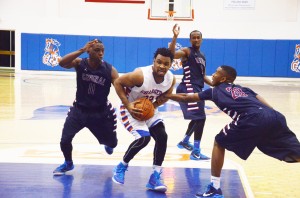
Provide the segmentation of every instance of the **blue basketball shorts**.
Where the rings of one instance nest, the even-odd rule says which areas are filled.
[[[233,121],[227,125],[217,134],[215,138],[216,142],[226,149],[233,152],[237,155],[242,159],[246,160],[250,155],[256,147],[265,154],[274,158],[285,161],[291,156],[300,156],[300,145],[299,141],[293,132],[288,128],[285,117],[280,113],[274,110],[268,109],[259,109],[255,112],[245,114],[240,116],[238,120]]]
[[[206,118],[205,111],[204,106],[205,108],[205,102],[203,101],[199,101],[201,102],[195,102],[185,103],[179,102],[184,118],[184,119],[189,120],[195,120],[204,119]],[[193,84],[180,83],[176,89],[176,93],[197,93],[202,92],[202,88],[200,86]]]
[[[83,110],[75,106],[71,107],[66,119],[63,129],[61,141],[62,143],[66,143],[71,142],[75,135],[81,130],[85,127],[89,129],[91,133],[95,136],[100,144],[106,145],[112,148],[116,147],[118,142],[117,137],[116,131],[117,125],[117,119],[116,115],[115,110],[110,103],[105,109],[101,111],[93,111]]]

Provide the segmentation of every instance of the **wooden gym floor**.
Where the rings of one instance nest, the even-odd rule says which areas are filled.
[[[179,149],[175,146],[182,138],[187,127],[188,121],[183,120],[181,112],[177,103],[170,101],[160,109],[164,116],[166,128],[169,136],[168,147],[164,167],[163,178],[168,187],[167,193],[163,194],[145,190],[145,186],[151,173],[153,141],[133,159],[127,172],[123,186],[111,182],[112,169],[121,159],[133,137],[118,123],[118,134],[119,144],[111,156],[106,154],[103,146],[98,144],[94,137],[85,129],[78,133],[73,142],[73,152],[75,169],[63,177],[52,177],[52,171],[64,161],[59,146],[61,131],[67,111],[74,99],[76,86],[74,73],[60,73],[49,75],[39,73],[15,74],[7,70],[0,70],[0,168],[1,172],[0,181],[0,197],[102,197],[115,197],[119,198],[136,197],[154,198],[159,197],[193,197],[196,192],[205,190],[210,178],[210,161],[189,161],[189,152]],[[226,198],[246,197],[251,198],[299,197],[300,164],[288,164],[266,156],[256,149],[247,161],[240,160],[232,153],[226,151],[226,158],[221,181],[221,187]],[[236,83],[248,86],[267,99],[270,104],[285,115],[290,128],[300,140],[300,79],[260,78],[238,78]],[[210,156],[214,137],[224,125],[228,123],[231,119],[218,110],[213,103],[207,101],[206,106],[207,119],[201,145],[203,153]],[[110,98],[111,102],[115,105],[120,104],[117,96],[112,88]]]

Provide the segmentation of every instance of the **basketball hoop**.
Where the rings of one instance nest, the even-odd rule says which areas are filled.
[[[167,19],[166,17],[167,21],[173,21],[174,19],[174,13],[177,13],[174,11],[165,11],[167,14]]]

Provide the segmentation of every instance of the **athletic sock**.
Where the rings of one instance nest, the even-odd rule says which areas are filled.
[[[158,171],[156,172],[160,173],[162,169],[162,167],[157,165],[153,165],[153,170]]]
[[[213,183],[213,187],[216,189],[219,189],[220,187],[220,177],[217,177],[211,176],[211,182]]]
[[[194,140],[194,149],[200,149],[200,141],[198,140]]]
[[[125,166],[126,166],[128,165],[129,164],[123,161],[120,162]]]

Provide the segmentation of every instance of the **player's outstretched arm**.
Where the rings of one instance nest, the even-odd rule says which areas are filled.
[[[204,82],[210,86],[214,86],[212,84],[211,78],[210,80],[206,75],[205,73],[204,76]]]
[[[173,54],[175,54],[175,50],[176,42],[178,36],[180,32],[180,26],[177,25],[179,24],[175,24],[173,27],[173,37],[171,42],[169,46],[169,48]]]
[[[162,93],[162,97],[158,97],[154,103],[153,104],[155,108],[156,108],[161,105],[162,105],[168,101],[169,99],[163,96],[166,94],[172,94],[174,87],[176,83],[176,78],[173,74],[173,81],[171,86],[169,90],[167,90],[163,95]]]
[[[183,102],[185,103],[192,102],[196,102],[200,101],[200,99],[198,93],[190,94],[182,93],[178,93],[180,94],[166,94],[165,97],[172,100],[179,102]]]

